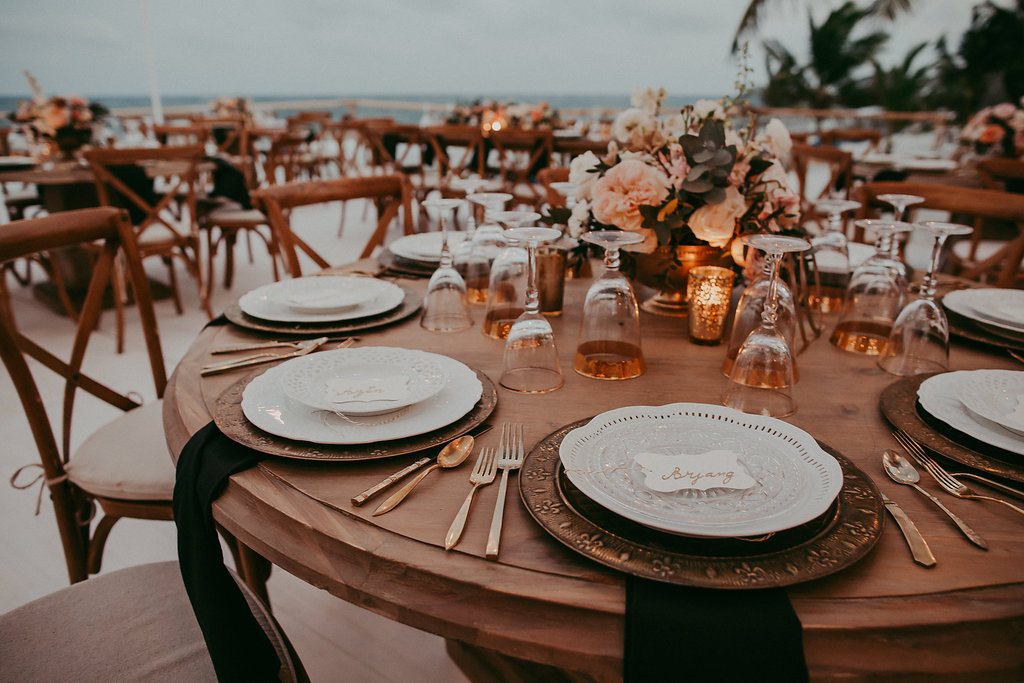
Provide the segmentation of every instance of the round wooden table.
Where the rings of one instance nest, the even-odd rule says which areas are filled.
[[[383,495],[358,508],[349,499],[417,458],[413,455],[356,463],[323,463],[268,457],[259,466],[235,475],[213,507],[216,520],[256,552],[307,582],[375,612],[449,639],[449,651],[472,678],[507,677],[513,669],[535,679],[552,667],[608,681],[621,679],[624,626],[624,577],[558,544],[532,520],[519,499],[515,478],[510,482],[499,561],[484,560],[484,548],[498,486],[480,488],[462,540],[452,552],[443,550],[444,535],[468,489],[469,467],[431,475],[402,505],[386,515],[370,516]],[[798,413],[787,419],[852,460],[915,520],[935,553],[938,565],[929,570],[914,564],[896,525],[887,520],[879,543],[862,561],[828,577],[790,587],[787,592],[803,626],[805,654],[813,680],[926,674],[951,680],[1020,680],[1024,667],[1024,518],[1003,506],[946,497],[930,480],[922,483],[989,540],[988,552],[973,547],[932,504],[910,488],[890,482],[881,470],[881,452],[897,446],[879,409],[879,395],[895,378],[878,369],[873,358],[840,351],[827,341],[828,330],[799,356]],[[490,423],[523,422],[528,447],[564,425],[616,407],[684,402],[718,403],[727,381],[720,370],[726,346],[699,346],[689,343],[684,320],[641,314],[647,373],[630,381],[601,381],[580,376],[570,369],[587,281],[568,281],[564,316],[553,319],[566,385],[547,395],[520,395],[502,389]],[[191,435],[210,421],[217,396],[244,376],[244,371],[201,378],[198,367],[224,357],[208,354],[213,345],[257,339],[256,334],[229,325],[204,329],[173,374],[165,398],[164,418],[169,448],[176,455]],[[452,335],[421,330],[415,318],[379,331],[360,334],[360,345],[400,346],[444,353],[498,380],[503,344],[480,334],[481,309],[475,309],[476,326]],[[951,369],[1020,368],[1004,351],[952,344]],[[479,437],[477,447],[498,445],[499,429]],[[426,282],[403,280],[403,286],[424,288]]]

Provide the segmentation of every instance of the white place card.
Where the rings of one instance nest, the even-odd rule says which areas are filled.
[[[698,454],[672,454],[668,455],[645,452],[634,455],[634,461],[646,472],[645,485],[652,490],[662,492],[673,492],[687,489],[704,491],[714,488],[745,489],[752,487],[757,483],[738,459],[738,453],[726,450],[713,450]]]
[[[389,376],[378,376],[369,381],[365,378],[337,377],[329,379],[325,383],[328,395],[332,397],[332,401],[339,404],[357,402],[386,401],[396,401],[404,398],[410,393],[409,376],[404,374],[398,374]]]

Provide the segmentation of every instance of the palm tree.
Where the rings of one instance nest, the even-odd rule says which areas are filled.
[[[876,60],[872,60],[874,67],[874,77],[870,89],[872,96],[871,103],[879,105],[890,111],[918,111],[923,109],[928,90],[932,79],[932,64],[913,69],[913,63],[920,53],[929,45],[925,42],[912,47],[901,63],[887,70]]]
[[[760,20],[770,4],[769,0],[750,0],[736,31],[730,51],[734,54],[738,51],[744,36],[756,30]],[[895,18],[901,13],[909,11],[914,4],[914,0],[874,0],[867,10],[867,15],[881,17],[891,20]],[[811,5],[811,0],[807,0],[807,4]]]

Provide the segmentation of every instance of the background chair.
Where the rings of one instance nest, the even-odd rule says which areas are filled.
[[[909,208],[911,221],[921,209],[949,212],[951,221],[972,224],[976,234],[984,234],[988,225],[1001,221],[1011,232],[1006,239],[994,242],[987,254],[973,241],[973,235],[951,245],[951,271],[959,276],[1004,287],[1014,287],[1021,276],[1020,269],[1024,253],[1024,195],[996,190],[924,183],[892,182],[880,182],[860,184],[854,191],[853,198],[864,203],[858,215],[865,218],[876,214],[880,210],[889,206],[878,199],[879,194],[900,193],[924,197],[924,201]],[[863,236],[857,235],[858,242]]]
[[[254,193],[254,201],[264,209],[270,221],[288,274],[292,277],[300,277],[302,273],[298,252],[303,252],[321,268],[328,268],[330,264],[297,235],[291,224],[292,209],[309,205],[357,199],[370,199],[381,207],[376,228],[358,258],[368,258],[375,248],[382,245],[389,227],[402,211],[404,234],[413,234],[411,200],[412,194],[408,180],[402,175],[379,176],[351,177],[268,187]]]
[[[811,222],[820,223],[828,217],[815,209],[817,201],[826,197],[834,197],[849,198],[853,179],[853,158],[851,153],[830,145],[812,145],[794,142],[790,151],[789,171],[795,179],[795,186],[801,202],[801,221],[804,226]],[[825,178],[824,184],[817,179],[813,187],[809,187],[808,179],[816,179],[820,176]]]
[[[130,680],[165,681],[217,681],[217,677],[206,644],[183,585],[178,564],[172,561],[134,566],[81,582],[36,600],[0,616],[0,657],[5,681],[101,681]],[[247,604],[276,651],[282,667],[266,677],[292,682],[308,680],[303,667],[282,629],[265,605],[237,579]]]
[[[536,180],[536,175],[539,170],[550,165],[553,152],[552,131],[547,129],[535,130],[506,129],[491,132],[485,141],[494,148],[496,167],[488,167],[488,173],[494,173],[502,180],[503,186],[502,190],[513,195],[512,205],[516,206],[524,204],[536,208],[545,203],[546,191]]]
[[[849,145],[854,145],[857,149],[858,157],[868,153],[880,152],[884,135],[880,130],[869,128],[835,128],[819,132],[819,136],[821,144],[843,148]]]
[[[77,582],[100,570],[104,545],[113,524],[122,517],[170,521],[174,468],[165,447],[160,400],[144,405],[82,372],[87,346],[101,314],[103,296],[111,285],[116,257],[121,258],[132,284],[156,396],[162,397],[166,384],[166,374],[149,287],[141,261],[141,253],[126,212],[114,207],[56,213],[50,216],[7,224],[0,233],[0,263],[44,251],[95,243],[100,244],[88,291],[81,309],[71,349],[64,360],[26,337],[19,329],[5,288],[0,287],[0,355],[13,381],[34,436],[47,488],[53,501],[71,583]],[[73,410],[80,389],[121,410],[126,414],[92,433],[73,454],[70,447]],[[65,380],[59,436],[54,430],[28,360],[32,359]],[[125,372],[118,380],[134,382],[139,375]],[[97,504],[103,513],[92,530]]]

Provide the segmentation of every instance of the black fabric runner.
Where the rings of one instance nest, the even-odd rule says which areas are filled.
[[[802,644],[802,628],[784,589],[722,590],[680,586],[629,576],[626,583],[626,623],[624,665],[624,683],[682,680],[747,681],[797,683],[809,680]]]
[[[196,433],[183,448],[177,464],[173,501],[174,520],[176,525],[179,564],[183,580],[220,682],[277,681],[281,664],[273,646],[250,610],[243,594],[224,565],[222,552],[210,505],[223,490],[230,475],[253,466],[265,456],[228,439],[211,422]]]

